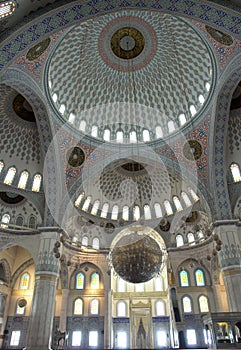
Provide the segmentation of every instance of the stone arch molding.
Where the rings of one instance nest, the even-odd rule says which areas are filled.
[[[231,219],[233,218],[227,184],[227,175],[226,173],[227,169],[226,162],[228,142],[228,125],[231,101],[233,92],[241,79],[241,55],[240,55],[234,59],[227,68],[220,83],[222,86],[217,96],[214,122],[210,129],[214,131],[213,138],[210,138],[211,148],[213,151],[209,161],[209,182],[211,186],[213,186],[214,215],[214,219],[218,220]]]

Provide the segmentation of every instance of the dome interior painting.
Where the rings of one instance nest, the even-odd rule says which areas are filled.
[[[240,156],[241,102],[241,7],[237,0],[189,1],[183,0],[149,1],[143,0],[113,1],[13,0],[0,3],[0,224],[0,348],[36,350],[51,349],[168,349],[241,348],[241,160]]]

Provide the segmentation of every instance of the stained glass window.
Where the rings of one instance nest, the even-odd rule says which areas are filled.
[[[99,274],[96,272],[94,272],[91,276],[91,289],[98,289],[99,287]]]
[[[197,269],[195,272],[196,285],[199,286],[205,286],[204,274],[202,270],[201,269]]]
[[[180,273],[180,282],[182,287],[186,287],[190,285],[189,284],[188,274],[186,270],[182,270]]]
[[[191,298],[187,296],[185,296],[182,301],[183,303],[183,307],[184,313],[191,313],[192,311],[192,307]]]
[[[24,273],[21,278],[20,283],[20,289],[24,290],[28,289],[29,283],[29,279],[30,277],[28,273]]]
[[[75,300],[74,305],[74,314],[77,315],[77,314],[79,315],[83,314],[83,303],[82,299],[79,298]]]
[[[82,273],[78,273],[76,276],[76,289],[84,289],[84,274]]]
[[[200,296],[199,298],[199,302],[200,312],[209,312],[208,298],[205,296]]]

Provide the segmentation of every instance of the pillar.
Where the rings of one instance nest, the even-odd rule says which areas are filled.
[[[62,300],[60,316],[60,320],[59,329],[61,332],[65,332],[66,330],[67,313],[68,299],[69,293],[69,289],[62,289]]]
[[[36,350],[43,350],[51,349],[51,342],[53,321],[55,306],[55,300],[57,283],[57,279],[59,275],[59,261],[55,257],[53,252],[54,244],[58,236],[56,232],[43,232],[41,233],[38,257],[36,265],[35,278],[35,282],[30,319],[29,332],[26,347],[27,349]]]
[[[219,223],[215,229],[215,231],[219,236],[222,242],[222,248],[219,254],[219,258],[221,269],[224,279],[227,295],[229,307],[230,312],[240,312],[241,296],[240,292],[241,280],[241,227],[239,226],[237,221],[234,222],[229,222]]]

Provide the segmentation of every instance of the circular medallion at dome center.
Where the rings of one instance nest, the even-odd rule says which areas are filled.
[[[145,42],[144,38],[141,32],[136,29],[132,27],[124,27],[126,28],[121,28],[114,33],[111,39],[111,47],[114,54],[118,57],[124,59],[132,59],[136,57],[142,52],[144,48]]]

